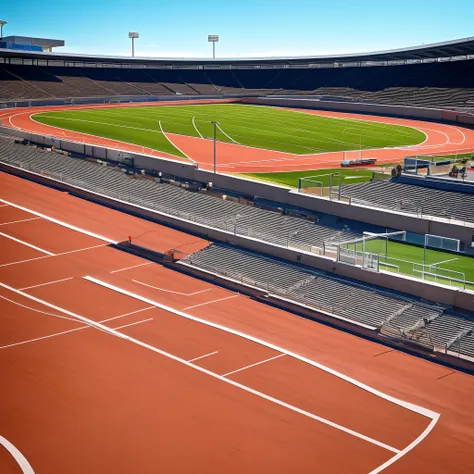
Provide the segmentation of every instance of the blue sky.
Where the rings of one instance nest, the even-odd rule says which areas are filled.
[[[66,45],[63,52],[126,55],[130,54],[129,31],[139,31],[140,37],[136,43],[136,56],[148,56],[205,57],[211,55],[211,46],[207,42],[207,34],[219,34],[221,38],[216,50],[219,57],[271,56],[325,54],[374,51],[474,36],[474,0],[468,0],[284,0],[220,0],[141,1],[121,0],[40,0],[1,0],[0,17],[10,22],[4,29],[4,35],[21,35],[65,39]]]

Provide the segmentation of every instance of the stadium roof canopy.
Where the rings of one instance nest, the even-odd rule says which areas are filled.
[[[64,40],[60,40],[41,38],[30,37],[20,36],[8,36],[1,39],[3,40],[1,41],[18,45],[26,45],[37,46],[42,47],[43,51],[47,50],[51,50],[51,48],[64,46],[65,44]]]
[[[89,66],[93,63],[122,65],[124,67],[207,67],[211,68],[231,66],[236,67],[314,67],[328,65],[356,65],[361,63],[384,62],[406,63],[456,59],[474,59],[474,37],[460,39],[411,47],[376,52],[332,55],[281,57],[249,58],[220,58],[216,59],[204,58],[156,58],[71,54],[65,53],[16,51],[5,49],[0,49],[0,57],[14,57],[18,59],[31,59],[46,60],[49,64],[58,61],[75,64],[83,63]]]

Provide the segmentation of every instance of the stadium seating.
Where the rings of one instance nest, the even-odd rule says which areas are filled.
[[[453,219],[474,223],[474,194],[464,193],[434,189],[408,184],[375,180],[367,182],[343,186],[342,196],[350,197],[353,201],[402,211]]]
[[[126,95],[135,96],[158,95],[244,94],[253,93],[270,95],[301,94],[336,100],[352,100],[386,104],[463,109],[472,108],[474,103],[474,61],[457,61],[397,66],[387,66],[332,68],[317,68],[227,69],[131,69],[80,67],[42,67],[6,64],[0,64],[0,100],[84,97]]]
[[[225,200],[207,195],[203,192],[192,192],[174,185],[156,182],[150,179],[135,180],[116,168],[99,166],[94,163],[75,159],[31,147],[16,144],[11,140],[0,137],[0,161],[21,163],[23,167],[28,166],[64,179],[80,181],[81,186],[93,190],[99,189],[106,194],[120,195],[126,200],[170,214],[175,215],[234,233],[251,237],[285,246],[290,245],[310,251],[313,246],[320,248],[326,242],[350,240],[361,235],[350,231],[321,225],[303,218],[281,215],[280,213]]]

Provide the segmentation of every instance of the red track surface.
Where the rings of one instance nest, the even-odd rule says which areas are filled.
[[[457,126],[414,120],[311,110],[289,109],[299,113],[306,113],[338,118],[346,118],[396,124],[416,128],[426,134],[426,140],[423,144],[407,147],[358,151],[338,152],[304,155],[296,155],[222,142],[218,142],[218,169],[222,172],[273,172],[338,167],[343,159],[377,158],[379,164],[400,161],[406,156],[418,154],[441,154],[458,153],[474,151],[474,130]],[[83,143],[112,147],[131,152],[148,154],[181,161],[187,160],[140,146],[56,128],[33,121],[31,117],[34,113],[57,110],[76,110],[80,108],[90,108],[117,107],[117,105],[88,105],[86,106],[60,106],[17,109],[0,112],[0,119],[7,126],[35,133],[70,139]],[[213,162],[213,142],[210,140],[173,134],[166,134],[171,141],[203,169],[211,169]],[[120,104],[120,106],[134,107],[138,106],[177,105],[175,101],[143,104]],[[236,100],[202,101],[186,101],[186,104],[221,102],[231,102]]]
[[[410,443],[426,428],[428,419],[361,389],[333,375],[272,349],[184,317],[82,279],[85,274],[193,316],[257,337],[335,369],[388,394],[438,412],[442,415],[431,433],[417,447],[383,471],[389,473],[469,473],[473,471],[474,416],[471,405],[474,378],[317,324],[105,246],[105,242],[11,206],[0,207],[0,232],[40,249],[36,250],[4,236],[0,281],[18,291],[0,287],[0,364],[2,387],[0,391],[0,433],[20,450],[38,474],[99,472],[104,473],[208,472],[247,473],[368,473],[394,455],[387,450],[198,371],[199,366],[219,375],[233,372],[226,378],[401,450]],[[0,198],[113,240],[122,240],[135,228],[139,232],[151,230],[147,244],[162,250],[183,242],[193,246],[207,243],[180,233],[11,176],[0,174]],[[207,356],[193,362],[197,369],[90,327],[45,302],[116,329],[125,334],[186,360]],[[0,445],[0,473],[19,473],[18,467]]]

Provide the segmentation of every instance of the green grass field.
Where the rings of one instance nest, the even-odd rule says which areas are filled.
[[[378,254],[380,255],[380,269],[410,275],[419,278],[423,277],[422,273],[423,269],[421,264],[425,263],[432,268],[425,268],[425,272],[440,275],[436,277],[426,274],[424,276],[426,280],[454,286],[463,287],[463,284],[452,280],[458,279],[473,283],[465,285],[467,289],[474,290],[474,258],[459,254],[430,249],[426,249],[426,262],[424,261],[425,255],[424,249],[417,246],[407,244],[403,242],[389,241],[387,242],[385,238],[366,241],[365,246],[365,251]],[[356,250],[362,251],[362,244],[358,242]],[[349,245],[349,249],[354,249],[354,245]]]
[[[315,177],[314,180],[321,182],[325,187],[330,185],[330,178],[329,173],[341,173],[342,185],[353,184],[368,181],[373,177],[374,173],[372,170],[360,169],[335,168],[333,169],[324,169],[300,171],[288,172],[262,173],[246,174],[246,176],[273,183],[293,188],[297,188],[299,178],[310,177]],[[339,183],[336,176],[333,179],[333,185],[338,185]],[[391,175],[386,175],[388,179]]]
[[[192,105],[129,107],[90,109],[42,113],[34,115],[33,119],[44,124],[122,141],[144,146],[167,153],[182,156],[180,152],[168,141],[161,131],[160,122],[164,131],[196,137],[213,138],[213,126],[210,121],[218,121],[217,140],[296,154],[308,154],[326,152],[413,145],[423,142],[426,136],[420,131],[406,127],[365,121],[330,118],[270,107],[235,104],[211,104],[209,105]]]

